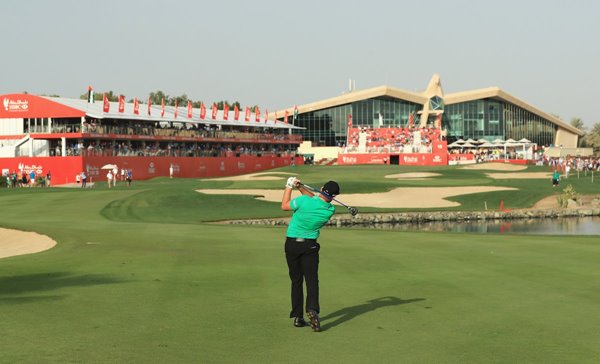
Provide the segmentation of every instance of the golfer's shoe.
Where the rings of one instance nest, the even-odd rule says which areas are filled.
[[[303,317],[295,317],[293,323],[294,326],[297,327],[303,327],[307,325],[307,324]]]
[[[317,312],[313,311],[314,310],[309,310],[307,313],[307,315],[310,321],[311,327],[314,332],[318,332],[321,330],[319,318]]]

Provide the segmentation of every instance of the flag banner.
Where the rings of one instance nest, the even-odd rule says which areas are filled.
[[[294,108],[293,121],[296,122],[298,115],[298,108],[296,105]]]
[[[175,100],[174,111],[174,118],[176,119],[178,115],[178,100]]]
[[[110,109],[110,103],[108,99],[108,98],[104,92],[103,97],[103,111],[104,113],[108,113]]]
[[[200,114],[200,118],[204,120],[206,116],[206,108],[203,102],[201,102],[201,105],[200,110],[201,108]]]
[[[255,106],[255,120],[256,122],[260,122],[260,110],[258,106]]]
[[[380,112],[378,116],[378,125],[380,129],[383,125],[383,116],[381,112]]]
[[[165,103],[164,96],[161,101],[161,117],[164,117],[165,111]]]
[[[188,100],[187,112],[187,116],[190,120],[192,118],[193,110],[192,101],[190,100]]]
[[[229,106],[226,102],[224,105],[223,118],[224,120],[228,120],[229,108]]]
[[[269,113],[267,108],[265,111],[265,123],[269,122],[268,121],[268,119]]]
[[[348,114],[348,120],[347,124],[350,129],[352,126],[352,115],[350,114]]]
[[[250,119],[250,114],[251,112],[249,107],[246,107],[245,112],[245,121],[249,121]]]
[[[212,108],[211,113],[212,111],[212,115],[211,116],[213,120],[215,120],[217,116],[217,110],[218,112],[217,104],[213,102]]]
[[[236,104],[234,107],[234,120],[237,121],[239,120],[240,113],[238,105]]]
[[[415,114],[411,113],[409,115],[409,127],[412,128],[414,124],[414,115]]]
[[[134,100],[134,111],[133,111],[135,115],[139,115],[139,102],[137,97],[135,97]]]
[[[123,95],[119,95],[118,107],[118,111],[121,113],[123,113],[125,108],[125,96]]]
[[[275,112],[274,122],[276,125],[278,121],[277,118],[277,112]]]
[[[148,116],[151,116],[151,105],[152,105],[150,97],[148,98],[147,107],[147,112]]]
[[[91,86],[88,86],[88,103],[94,103],[94,94],[93,90]]]
[[[440,112],[436,117],[436,121],[434,125],[434,127],[439,129],[440,127],[441,129],[442,119],[442,115]]]
[[[284,116],[284,123],[287,124],[288,124],[288,119],[289,113],[286,109]]]

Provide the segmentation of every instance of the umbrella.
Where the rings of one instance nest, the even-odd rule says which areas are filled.
[[[516,143],[516,140],[515,140],[511,138],[510,138],[506,140],[506,143]]]
[[[476,142],[483,143],[488,143],[488,140],[484,139],[486,138],[482,138],[480,139]]]
[[[470,138],[466,140],[466,143],[472,143],[470,144],[474,143],[478,143],[476,141]]]
[[[118,165],[112,164],[108,164],[101,167],[102,170],[111,170],[118,167],[116,166]]]
[[[518,142],[521,143],[531,143],[531,141],[525,138],[520,139]]]
[[[498,145],[490,143],[491,142],[486,142],[478,146],[481,147],[487,147],[485,148],[493,147],[497,147]]]
[[[503,144],[504,142],[504,140],[500,139],[495,139],[493,142],[493,143],[498,144]]]
[[[461,144],[466,142],[462,139],[457,139],[459,140],[455,141],[455,143],[460,143]]]
[[[465,148],[474,147],[476,146],[470,143],[466,142],[463,144],[462,143],[462,147],[467,147]]]
[[[461,144],[457,143],[458,142],[454,142],[448,145],[449,148],[456,148],[461,147]]]

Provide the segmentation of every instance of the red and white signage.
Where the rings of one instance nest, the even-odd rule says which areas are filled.
[[[123,113],[125,109],[125,96],[123,95],[119,95],[118,109],[119,113]]]
[[[108,99],[108,98],[104,92],[103,97],[103,111],[104,113],[108,113],[110,109],[110,103]]]

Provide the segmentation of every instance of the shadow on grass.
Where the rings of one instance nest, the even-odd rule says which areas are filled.
[[[425,300],[425,298],[417,298],[404,300],[396,297],[388,296],[374,299],[367,301],[367,303],[357,305],[344,308],[320,318],[322,323],[321,326],[322,331],[332,328],[356,317],[374,310],[385,307],[406,304]],[[333,319],[336,318],[333,322],[323,324],[323,321],[328,321]]]
[[[59,289],[67,287],[80,287],[109,284],[123,283],[124,281],[106,275],[96,274],[75,275],[65,272],[52,272],[50,273],[43,273],[13,276],[0,277],[0,304],[7,303],[32,302],[38,300],[57,300],[68,296],[63,295],[29,296],[14,297],[13,295],[24,295],[36,292],[45,292]]]

